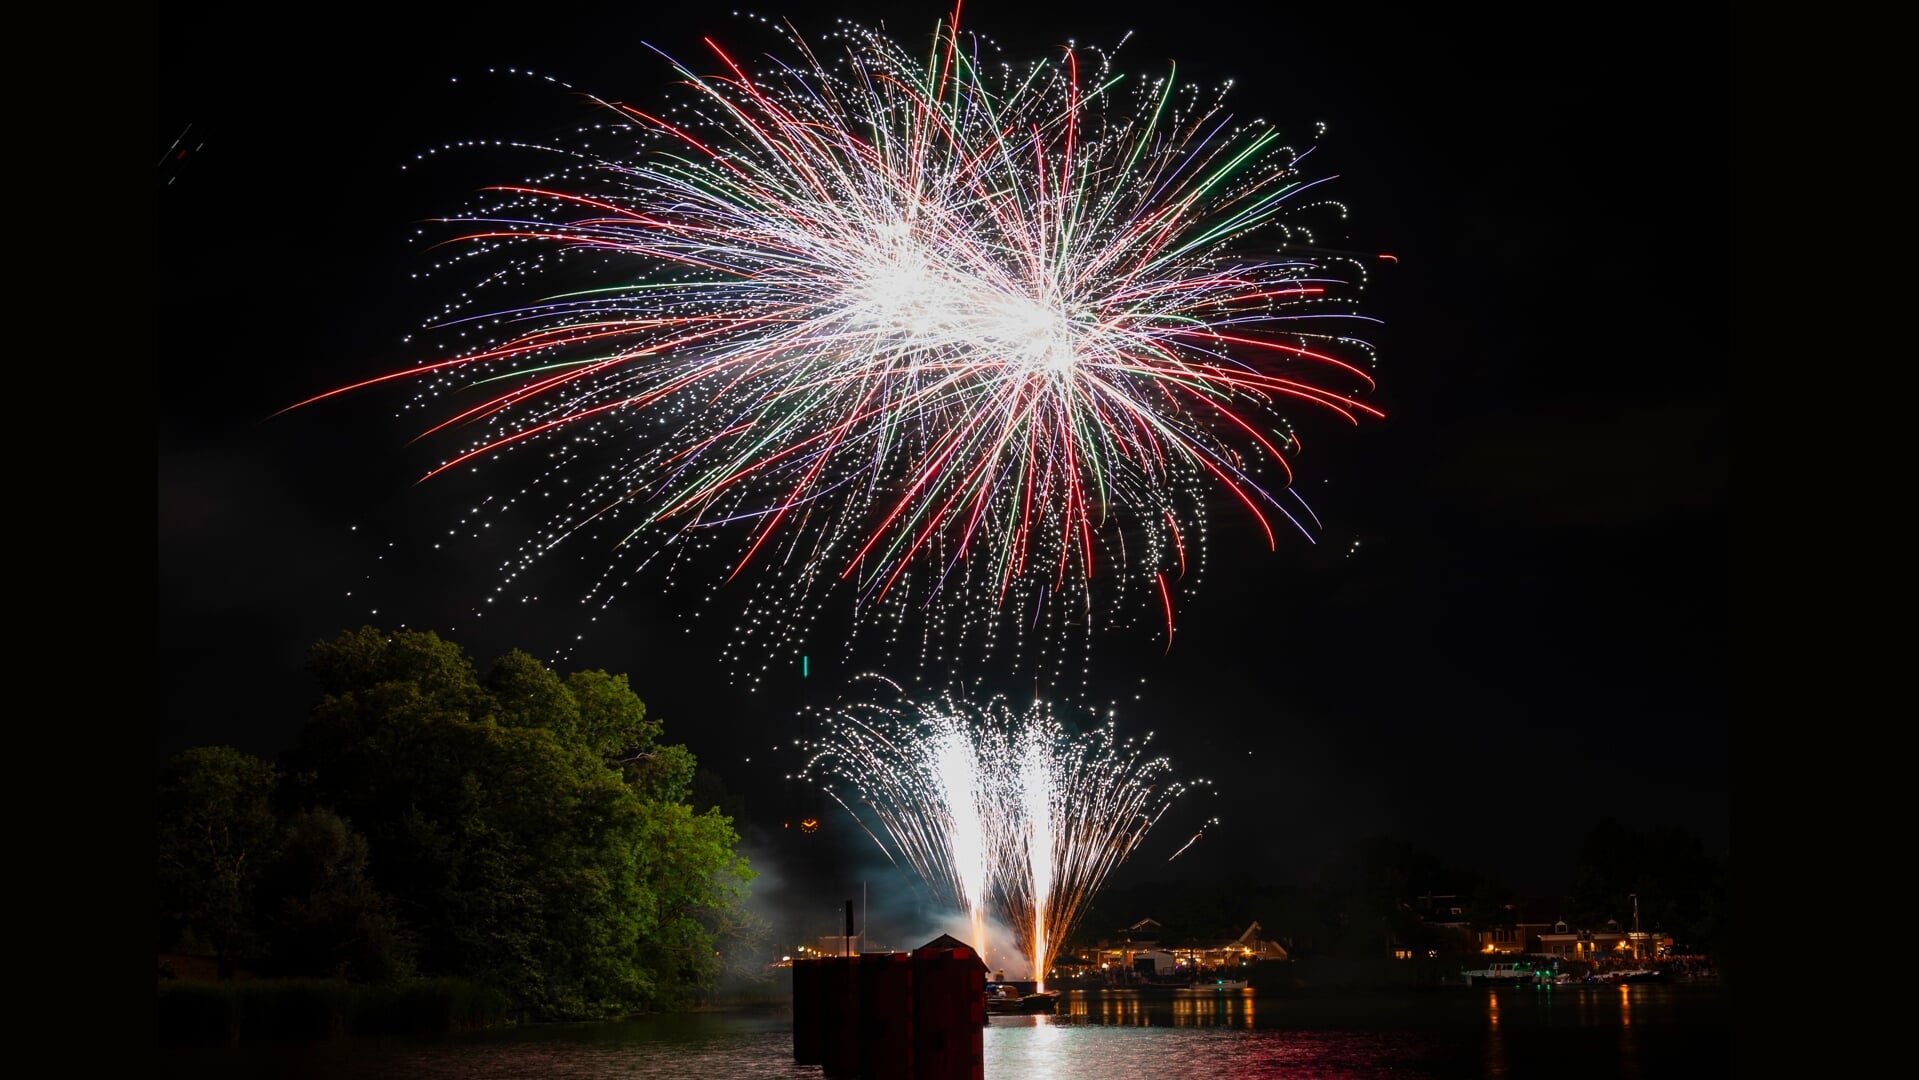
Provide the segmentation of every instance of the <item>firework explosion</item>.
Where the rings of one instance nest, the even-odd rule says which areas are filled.
[[[1106,877],[1131,854],[1187,785],[1169,780],[1167,758],[1146,756],[1144,742],[1120,741],[1111,722],[1073,737],[1041,701],[1018,713],[1001,697],[973,709],[949,696],[929,703],[859,704],[832,713],[807,768],[808,775],[821,780],[891,859],[905,862],[945,901],[970,916],[974,943],[983,953],[988,910],[996,901],[1041,987],[1058,944],[1071,934]]]
[[[538,458],[517,494],[497,488],[465,523],[477,534],[521,500],[564,506],[503,564],[502,600],[536,561],[568,543],[613,553],[584,602],[602,607],[649,562],[669,586],[682,570],[748,585],[727,659],[756,682],[777,657],[798,656],[827,593],[846,597],[855,632],[878,625],[888,651],[918,643],[917,663],[1034,656],[1064,674],[1064,647],[1109,624],[1142,626],[1171,646],[1179,583],[1200,570],[1208,501],[1219,496],[1257,522],[1270,548],[1287,525],[1309,535],[1315,519],[1290,487],[1299,440],[1282,406],[1300,405],[1358,423],[1372,358],[1350,305],[1365,267],[1316,247],[1304,221],[1339,205],[1312,201],[1302,157],[1263,122],[1235,120],[1218,91],[1116,73],[1108,54],[1070,49],[1023,66],[998,61],[989,42],[959,29],[957,10],[919,54],[873,31],[844,24],[821,50],[783,30],[792,55],[750,67],[710,39],[711,75],[677,63],[679,100],[661,109],[591,98],[596,119],[566,145],[515,144],[542,161],[533,179],[493,187],[450,224],[461,252],[434,270],[485,268],[429,328],[441,354],[319,397],[393,380],[418,380],[418,406],[439,413],[424,433],[461,442],[428,476],[496,460]]]

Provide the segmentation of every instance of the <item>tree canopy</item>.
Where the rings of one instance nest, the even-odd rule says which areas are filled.
[[[604,1017],[675,1005],[712,983],[733,954],[751,950],[765,926],[743,907],[754,872],[735,850],[739,837],[727,815],[686,806],[697,768],[685,746],[660,743],[662,730],[623,676],[589,670],[561,677],[524,652],[510,651],[481,672],[458,646],[428,631],[387,632],[368,626],[314,646],[307,661],[322,694],[282,770],[227,748],[196,748],[170,762],[161,782],[162,942],[192,936],[230,957],[264,954],[279,969],[374,979],[410,972],[465,977],[507,992],[527,1017],[547,1019]]]

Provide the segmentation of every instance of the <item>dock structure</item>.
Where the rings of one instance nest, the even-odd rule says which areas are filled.
[[[945,934],[910,952],[878,952],[793,961],[792,972],[795,1064],[820,1066],[824,1075],[865,1080],[983,1080],[983,1042],[986,966],[971,947]]]

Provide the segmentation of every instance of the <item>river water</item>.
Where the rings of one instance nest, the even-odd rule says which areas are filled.
[[[1465,1080],[1469,1078],[1605,1078],[1710,1080],[1731,1075],[1730,1016],[1723,986],[1679,983],[1565,988],[1435,988],[1413,992],[1260,995],[1250,990],[1163,993],[1071,992],[1055,1016],[992,1016],[983,1035],[985,1077],[1047,1080],[1235,1080],[1246,1077],[1352,1080],[1377,1077]],[[687,1080],[814,1080],[822,1070],[794,1065],[790,1011],[777,1009],[652,1016],[612,1023],[534,1026],[437,1038],[369,1039],[160,1052],[160,1075],[181,1077],[372,1078],[543,1078]]]

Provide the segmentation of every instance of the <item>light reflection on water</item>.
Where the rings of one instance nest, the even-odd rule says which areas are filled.
[[[1490,1077],[1614,1078],[1707,1080],[1730,1075],[1729,1014],[1723,989],[1716,986],[1638,985],[1630,987],[1472,990],[1259,996],[1253,991],[1068,993],[1057,1015],[991,1017],[983,1036],[986,1077],[1127,1080],[1263,1077],[1351,1080],[1386,1075],[1438,1080]],[[665,1080],[683,1078],[814,1080],[821,1070],[794,1065],[790,1011],[761,1010],[645,1017],[619,1023],[539,1026],[431,1039],[362,1039],[313,1044],[160,1052],[162,1075],[202,1077],[369,1078],[525,1078]]]
[[[1062,998],[1057,1019],[1076,1024],[1159,1026],[1221,1026],[1255,1027],[1255,992],[1249,989],[1226,991],[1174,992],[1170,997],[1164,992],[1114,991],[1091,994],[1080,992],[1069,993]]]

